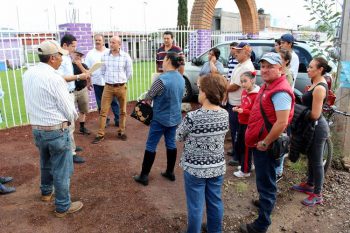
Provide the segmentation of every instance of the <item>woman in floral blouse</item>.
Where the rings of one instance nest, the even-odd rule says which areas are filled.
[[[204,202],[206,203],[207,215],[207,232],[222,232],[223,208],[223,204],[221,196],[221,190],[226,169],[224,154],[224,143],[225,135],[228,130],[228,112],[219,106],[225,95],[226,89],[226,81],[224,77],[219,74],[209,74],[199,78],[198,82],[199,94],[198,99],[202,107],[195,111],[190,112],[186,115],[176,132],[176,139],[179,141],[184,141],[184,149],[180,163],[180,165],[184,170],[184,176],[188,215],[188,222],[187,233],[199,233],[201,229]]]

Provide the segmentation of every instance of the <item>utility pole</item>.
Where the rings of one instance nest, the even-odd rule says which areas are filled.
[[[343,5],[342,25],[341,32],[341,43],[340,68],[342,64],[350,64],[350,0],[344,0]],[[340,116],[337,118],[336,129],[337,135],[340,149],[344,158],[344,164],[348,170],[350,167],[350,120],[348,117]],[[338,70],[338,78],[340,78],[340,87],[337,92],[337,98],[339,101],[337,104],[339,109],[342,111],[350,112],[350,82],[345,80],[349,80],[350,75],[349,70],[345,70],[343,69],[340,73]],[[344,81],[340,76],[347,77]]]

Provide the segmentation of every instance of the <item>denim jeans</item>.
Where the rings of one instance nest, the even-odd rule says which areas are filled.
[[[71,141],[68,128],[64,130],[45,131],[41,130],[33,130],[34,139],[36,145],[39,150],[40,156],[41,184],[40,188],[42,195],[47,195],[55,191],[55,204],[57,212],[64,212],[68,210],[71,204],[70,195],[70,178],[73,172],[73,159],[70,147]]]
[[[226,108],[229,114],[229,126],[231,135],[232,143],[232,155],[234,160],[239,161],[239,156],[236,152],[235,150],[236,136],[238,129],[239,124],[238,119],[238,113],[233,111],[232,112],[233,105],[231,105],[227,103]]]
[[[214,233],[222,233],[222,226],[224,209],[222,199],[222,187],[224,176],[220,176],[212,178],[198,178],[185,171],[184,172],[184,176],[187,207],[188,217],[188,222],[187,233],[201,233],[201,228],[202,218],[203,214],[204,200],[206,204],[207,216],[207,232]]]
[[[255,148],[253,150],[254,165],[255,163],[256,181],[257,188],[259,195],[259,199],[260,205],[258,217],[254,222],[253,225],[258,231],[266,231],[271,223],[271,219],[270,216],[274,207],[276,200],[277,187],[276,182],[276,168],[279,163],[279,161],[268,155],[266,151],[260,151]]]
[[[148,137],[146,144],[146,150],[152,152],[156,152],[157,146],[159,142],[162,135],[164,135],[164,137],[166,148],[172,150],[172,149],[176,149],[175,135],[177,126],[169,127],[164,126],[158,122],[154,120],[152,120],[150,126]]]
[[[101,103],[102,95],[104,88],[104,86],[96,85],[94,83],[94,90],[96,102],[98,107],[98,111],[100,112],[101,108]],[[114,97],[111,103],[111,108],[114,115],[114,120],[116,124],[119,124],[119,105],[118,101],[116,97]]]

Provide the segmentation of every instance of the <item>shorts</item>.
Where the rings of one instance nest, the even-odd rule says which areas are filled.
[[[74,91],[75,99],[75,103],[77,104],[79,112],[85,114],[89,112],[89,99],[87,87],[86,87],[79,91]]]

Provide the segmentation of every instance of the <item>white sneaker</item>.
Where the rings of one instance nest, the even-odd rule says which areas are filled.
[[[250,177],[250,173],[244,173],[241,171],[236,171],[238,172],[234,172],[233,175],[240,178],[249,177]]]
[[[255,167],[253,163],[251,166],[251,171],[255,170]],[[238,166],[237,169],[239,172],[241,170],[241,166]]]

